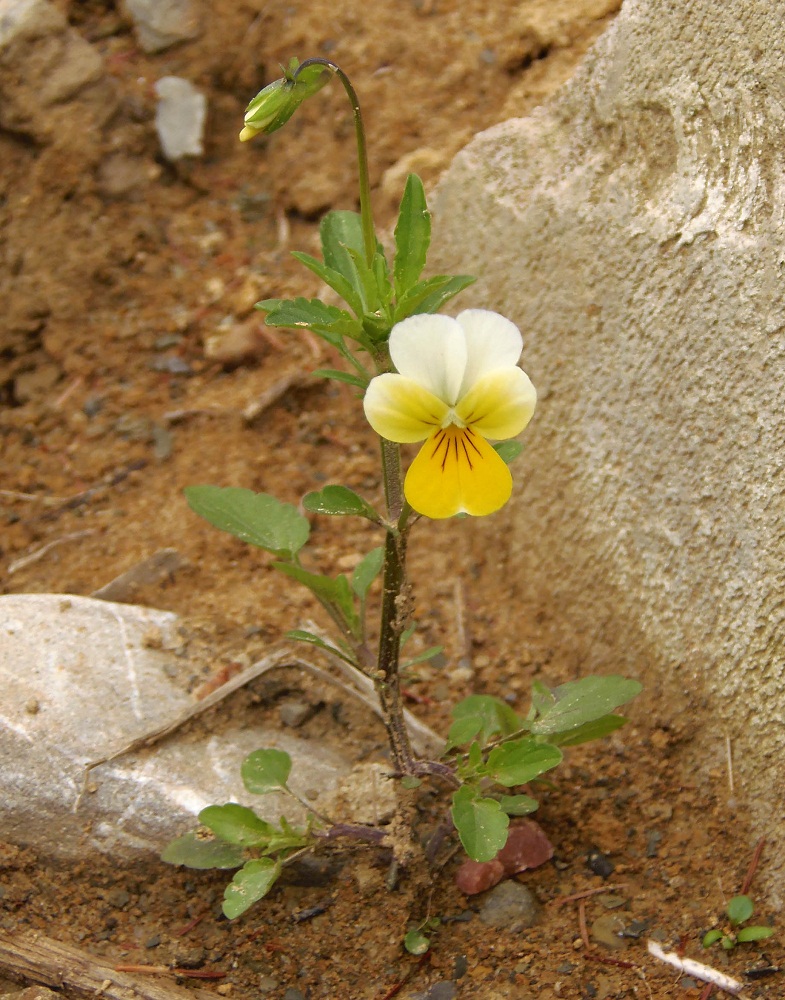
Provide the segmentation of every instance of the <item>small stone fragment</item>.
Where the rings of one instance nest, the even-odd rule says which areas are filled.
[[[497,858],[502,864],[507,875],[511,875],[540,866],[550,859],[554,853],[553,846],[538,823],[530,819],[525,819],[511,823],[506,846],[498,853]]]
[[[591,924],[590,935],[592,939],[610,949],[617,950],[623,949],[627,946],[627,942],[622,936],[624,929],[624,924],[619,915],[612,913],[608,913],[601,916]]]
[[[587,865],[593,873],[603,878],[607,878],[615,871],[615,866],[608,856],[597,850],[590,850],[587,855]]]
[[[203,135],[207,111],[206,97],[187,80],[173,76],[166,76],[157,81],[154,88],[159,99],[155,119],[156,128],[163,154],[168,161],[174,162],[187,156],[201,156],[203,152]]]
[[[467,895],[473,895],[487,890],[498,884],[505,876],[504,866],[497,858],[487,862],[479,862],[469,859],[463,863],[456,874],[455,880],[458,888]]]
[[[201,30],[199,11],[193,0],[125,0],[124,5],[128,14],[133,22],[139,44],[145,52],[152,53],[161,51],[175,44],[198,37]]]
[[[314,706],[306,702],[293,700],[289,700],[281,704],[279,708],[279,716],[283,724],[293,728],[297,728],[314,715]]]
[[[479,915],[484,924],[495,927],[503,927],[509,931],[525,927],[533,927],[540,921],[542,906],[533,892],[527,887],[516,881],[505,881],[491,891],[485,901]]]
[[[229,367],[259,356],[269,347],[259,332],[260,324],[258,316],[244,322],[231,325],[228,329],[219,331],[206,337],[204,344],[204,356],[210,360],[217,361]]]

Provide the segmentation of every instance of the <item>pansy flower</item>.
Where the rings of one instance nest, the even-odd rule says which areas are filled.
[[[527,375],[518,366],[523,344],[521,334],[514,324],[495,312],[475,309],[462,312],[455,319],[441,315],[426,314],[409,317],[393,327],[388,348],[397,373],[384,373],[372,379],[364,397],[364,410],[371,425],[380,436],[397,443],[425,442],[408,471],[403,489],[412,509],[433,519],[450,517],[460,512],[484,516],[501,508],[511,496],[512,480],[508,467],[487,440],[504,440],[517,436],[529,422],[536,404],[536,392]]]

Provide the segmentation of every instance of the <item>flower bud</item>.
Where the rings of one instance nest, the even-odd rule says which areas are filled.
[[[249,104],[244,114],[244,127],[239,135],[240,141],[246,141],[261,133],[270,134],[284,125],[306,99],[319,90],[329,80],[329,73],[324,65],[308,65],[300,74],[296,73],[299,64],[294,58],[285,72],[285,76],[271,83],[256,95]]]

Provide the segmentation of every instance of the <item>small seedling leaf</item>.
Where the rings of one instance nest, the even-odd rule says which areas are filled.
[[[416,284],[425,265],[427,252],[431,235],[431,219],[422,182],[416,174],[409,174],[400,206],[398,218],[394,233],[396,249],[394,264],[394,280],[395,294],[398,299]]]
[[[501,744],[493,749],[489,755],[487,763],[487,772],[497,783],[507,787],[525,784],[547,771],[557,766],[562,761],[562,753],[557,747],[544,743],[540,743],[529,737]]]
[[[354,593],[363,601],[371,585],[381,570],[384,560],[384,547],[377,547],[372,550],[362,559],[353,572],[351,580],[351,587]]]
[[[520,455],[523,450],[523,445],[520,441],[514,440],[508,440],[493,445],[493,448],[506,464],[509,465]]]
[[[240,847],[227,843],[202,830],[190,832],[170,842],[161,854],[163,862],[195,869],[228,869],[241,867],[245,859],[243,851]]]
[[[752,899],[746,895],[739,895],[731,898],[727,905],[726,910],[727,915],[732,924],[737,926],[749,920],[754,911],[754,905]]]
[[[364,517],[376,523],[379,523],[379,516],[372,506],[352,490],[344,486],[331,484],[318,491],[307,494],[303,499],[303,507],[310,512],[329,515],[354,515]]]
[[[288,780],[292,764],[289,754],[275,748],[265,748],[252,752],[243,762],[241,769],[242,780],[247,790],[252,794],[264,794],[280,790],[285,787]]]
[[[232,881],[226,888],[224,893],[223,912],[228,919],[235,919],[269,892],[280,874],[281,865],[269,858],[262,858],[247,862],[241,870],[236,873]]]
[[[231,844],[243,847],[257,846],[266,843],[274,832],[274,827],[257,816],[253,810],[235,803],[228,803],[222,806],[208,806],[199,813],[199,821],[221,839]]]
[[[509,817],[501,808],[499,802],[495,799],[481,797],[476,791],[464,785],[454,793],[451,815],[462,844],[469,857],[476,861],[482,862],[491,860],[505,845],[508,833]]]
[[[736,936],[738,942],[745,943],[764,939],[770,937],[774,932],[773,928],[764,926],[748,926],[739,930]]]
[[[531,725],[531,732],[538,734],[565,733],[601,718],[640,693],[642,686],[639,682],[616,675],[602,677],[592,676],[562,685],[554,691],[555,703],[544,711]]]
[[[538,800],[524,794],[509,796],[502,796],[499,801],[501,809],[510,816],[525,816],[537,810],[539,805]]]
[[[242,540],[271,552],[280,558],[288,559],[293,557],[308,540],[310,529],[308,520],[300,514],[293,505],[284,503],[269,495],[242,488],[200,485],[186,487],[184,494],[191,509],[217,528],[226,531]]]
[[[481,743],[485,744],[494,735],[509,735],[519,730],[522,726],[522,721],[508,704],[495,697],[483,695],[472,695],[457,704],[451,712],[455,721],[447,737],[451,746],[457,746],[478,735]]]
[[[723,935],[721,930],[717,929],[713,929],[705,934],[702,940],[702,945],[704,948],[708,948],[721,939]]]
[[[430,946],[430,939],[423,934],[421,930],[417,929],[408,932],[404,938],[404,947],[407,952],[415,956],[420,956],[425,954],[428,950]]]

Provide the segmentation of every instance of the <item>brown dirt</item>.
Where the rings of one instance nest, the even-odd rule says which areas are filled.
[[[118,94],[118,110],[103,127],[38,145],[8,133],[0,134],[0,172],[6,189],[0,212],[9,274],[2,339],[3,591],[89,593],[160,548],[174,546],[191,565],[160,584],[139,589],[135,600],[182,613],[211,638],[215,671],[273,641],[314,611],[306,598],[282,587],[264,555],[210,529],[187,511],[180,490],[197,481],[251,487],[293,502],[328,477],[376,498],[380,486],[374,439],[350,390],[302,378],[328,359],[318,346],[293,334],[265,331],[251,307],[259,297],[318,294],[318,286],[288,255],[289,249],[315,250],[318,216],[329,207],[354,207],[355,179],[350,116],[339,87],[329,87],[272,140],[242,146],[235,140],[246,101],[292,55],[328,54],[349,72],[365,106],[379,223],[388,225],[407,167],[432,181],[471,135],[513,114],[525,114],[567,77],[619,5],[612,0],[463,0],[287,5],[215,0],[209,30],[198,40],[152,57],[143,55],[112,3],[60,3],[77,30],[101,52]],[[8,845],[4,855],[0,925],[6,933],[37,929],[112,963],[193,966],[222,979],[188,981],[224,996],[370,998],[414,996],[440,980],[456,979],[459,997],[575,998],[700,996],[699,989],[648,958],[640,939],[619,952],[581,942],[578,903],[559,904],[559,898],[604,884],[585,863],[591,847],[610,855],[623,908],[595,895],[584,904],[587,923],[612,912],[703,959],[698,940],[743,880],[753,833],[728,795],[723,761],[707,780],[695,778],[687,720],[649,691],[632,710],[632,724],[604,744],[575,751],[544,795],[538,818],[556,846],[556,860],[524,878],[545,905],[542,923],[523,934],[487,928],[452,883],[457,857],[433,871],[421,864],[403,873],[394,892],[385,887],[387,861],[362,848],[337,855],[332,877],[317,886],[286,885],[235,923],[219,917],[223,875],[176,871],[155,861],[124,870],[91,860],[65,870]],[[522,708],[532,678],[559,681],[579,675],[581,666],[550,644],[547,606],[532,620],[519,620],[494,554],[472,545],[472,524],[459,522],[418,528],[411,570],[423,619],[422,644],[445,643],[448,665],[409,678],[417,710],[433,727],[444,728],[451,704],[473,690],[507,695]],[[186,75],[209,95],[210,115],[205,158],[175,170],[157,157],[152,82],[169,73]],[[352,740],[359,757],[383,753],[383,731],[353,710],[342,717],[334,691],[317,692],[294,674],[288,687],[327,704],[302,730],[317,739]],[[314,530],[315,555],[325,568],[345,568],[377,541],[371,528],[320,518]],[[230,366],[210,359],[204,346],[215,333],[241,327],[251,336],[254,357]],[[412,959],[401,948],[403,932],[430,912],[445,920],[426,959]],[[740,947],[728,961],[736,975],[766,956],[783,965],[782,947]],[[290,376],[293,383],[250,424],[241,411]],[[748,997],[782,997],[782,975],[750,983]],[[471,614],[471,648],[464,649],[456,616],[461,606]],[[439,812],[430,792],[418,802],[423,829]],[[326,913],[295,923],[293,912],[326,902]],[[259,694],[264,711],[275,714],[277,691]],[[463,654],[471,658],[471,671],[451,669]]]

